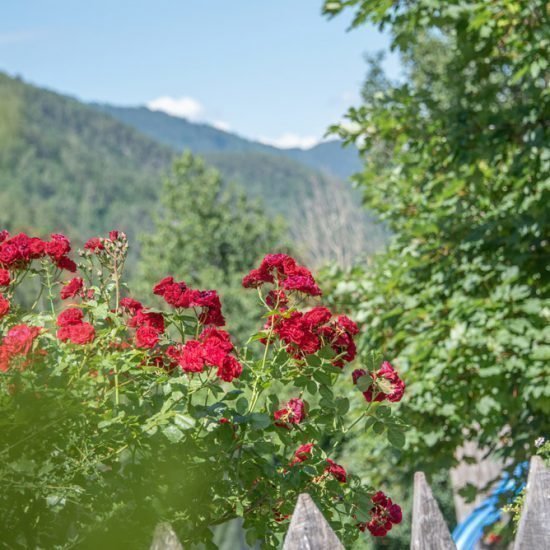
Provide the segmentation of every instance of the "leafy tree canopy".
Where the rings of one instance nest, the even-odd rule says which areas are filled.
[[[249,322],[255,298],[244,291],[241,284],[242,273],[250,270],[264,253],[281,247],[285,233],[285,225],[282,219],[269,218],[259,202],[248,199],[241,188],[225,185],[220,175],[216,170],[206,167],[202,159],[187,153],[174,162],[172,173],[165,179],[160,196],[160,206],[154,218],[155,230],[151,233],[143,236],[142,258],[139,277],[144,293],[149,292],[152,285],[167,274],[184,279],[187,283],[220,289],[229,317],[239,330],[250,327]]]
[[[336,286],[336,299],[348,299],[350,307],[369,326],[378,328],[366,332],[365,347],[383,348],[405,374],[409,397],[400,413],[413,427],[400,460],[428,470],[452,465],[454,450],[468,439],[520,461],[532,454],[535,437],[549,432],[550,395],[547,366],[550,355],[548,321],[548,193],[549,183],[547,50],[549,45],[547,3],[542,1],[495,0],[491,2],[420,0],[405,2],[349,0],[325,2],[324,12],[332,16],[349,7],[355,10],[353,27],[370,21],[391,32],[394,47],[401,51],[408,73],[404,83],[391,83],[375,74],[364,90],[364,104],[349,111],[347,124],[333,128],[341,137],[369,152],[369,162],[355,180],[363,188],[366,205],[378,211],[395,233],[392,245],[367,272],[360,270]]]

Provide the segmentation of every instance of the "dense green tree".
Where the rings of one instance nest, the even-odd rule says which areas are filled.
[[[398,458],[401,464],[433,471],[454,464],[454,451],[468,439],[517,463],[532,454],[535,437],[548,434],[550,406],[548,309],[549,161],[548,137],[549,93],[547,64],[549,40],[548,7],[544,0],[495,0],[490,2],[434,0],[404,2],[381,0],[326,1],[324,11],[332,16],[349,6],[355,9],[354,26],[370,22],[388,30],[406,65],[405,81],[391,84],[378,76],[364,88],[364,104],[348,112],[348,123],[335,129],[341,137],[360,146],[370,160],[356,180],[364,192],[366,204],[379,213],[395,234],[391,247],[368,270],[358,269],[336,291],[366,324],[377,329],[366,333],[365,348],[383,349],[405,375],[408,396],[400,413],[412,427],[405,448]]]
[[[165,179],[160,196],[160,206],[154,217],[155,231],[143,236],[139,278],[143,295],[150,292],[151,286],[163,277],[170,275],[191,285],[203,288],[215,288],[220,291],[227,315],[239,331],[249,327],[250,311],[255,298],[242,289],[241,281],[243,274],[248,272],[262,256],[283,246],[285,226],[282,220],[270,218],[260,203],[247,198],[243,190],[236,186],[225,185],[218,171],[206,166],[202,159],[186,153],[174,162],[172,173]]]

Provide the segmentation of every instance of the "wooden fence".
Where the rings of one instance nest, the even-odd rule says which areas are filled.
[[[531,461],[524,503],[513,550],[550,550],[550,469],[546,468],[539,457],[533,457]],[[446,523],[423,473],[417,472],[414,479],[414,492],[412,521],[411,550],[451,550],[456,548]],[[318,508],[308,494],[300,494],[284,541],[283,550],[344,550],[343,546]],[[166,524],[160,524],[155,531],[151,550],[183,550],[181,545],[171,527]]]

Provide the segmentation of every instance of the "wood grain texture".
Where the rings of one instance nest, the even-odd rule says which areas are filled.
[[[525,498],[514,546],[514,550],[545,550],[550,548],[550,469],[546,468],[540,457],[536,456],[531,459]]]
[[[344,550],[343,546],[330,526],[316,505],[311,498],[309,494],[304,493],[299,495],[297,502],[284,543],[283,550]]]
[[[184,550],[172,527],[167,523],[159,523],[156,528],[153,536],[153,540],[151,545],[150,550]]]
[[[448,527],[423,473],[416,471],[414,479],[414,487],[413,510],[411,544],[411,550],[446,550],[455,549],[456,547],[451,537]]]

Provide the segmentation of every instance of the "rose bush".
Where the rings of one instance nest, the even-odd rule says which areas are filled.
[[[258,267],[243,278],[243,287],[255,290],[264,311],[259,330],[238,350],[225,326],[221,301],[215,290],[199,290],[167,276],[152,291],[163,303],[161,310],[131,299],[121,279],[128,247],[125,235],[114,230],[107,238],[91,238],[80,253],[79,266],[70,258],[71,244],[65,236],[54,235],[47,241],[25,235],[0,234],[0,427],[1,531],[9,547],[94,547],[106,543],[133,548],[146,545],[158,520],[171,521],[185,546],[200,542],[213,547],[211,528],[237,517],[243,518],[249,544],[259,539],[266,548],[280,545],[299,492],[310,493],[347,547],[364,531],[380,537],[401,521],[401,509],[379,490],[362,484],[359,478],[337,463],[339,444],[357,428],[391,423],[383,401],[397,402],[405,387],[389,363],[374,363],[353,373],[353,381],[365,397],[364,409],[348,420],[350,403],[338,381],[347,376],[346,365],[355,359],[357,325],[346,316],[337,316],[316,302],[321,292],[310,272],[286,254],[267,255]],[[42,290],[33,305],[25,310],[17,304],[17,289],[26,278],[39,278]],[[74,273],[68,281],[64,272]]]

